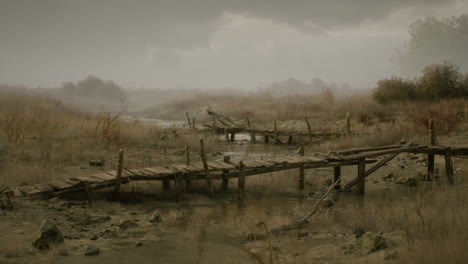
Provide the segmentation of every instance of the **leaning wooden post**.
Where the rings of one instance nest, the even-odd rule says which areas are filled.
[[[252,128],[249,117],[246,117],[247,124],[250,131],[251,143],[251,144],[255,144],[256,143],[255,132]]]
[[[238,196],[239,200],[244,200],[245,184],[245,167],[242,160],[239,162],[238,181]]]
[[[366,159],[364,158],[360,158],[358,161],[358,177],[357,175],[358,182],[357,189],[358,187],[358,192],[360,195],[364,195],[365,193],[365,176],[366,172],[365,171]]]
[[[186,144],[184,149],[185,153],[185,163],[188,167],[190,164],[190,154],[189,149],[187,145]],[[190,183],[190,181],[188,178],[186,181],[186,185],[184,189],[187,189]]]
[[[216,121],[214,116],[212,119],[212,134],[213,136],[216,135]]]
[[[449,147],[445,149],[445,157],[446,173],[447,179],[450,184],[453,184],[454,182],[454,176],[452,158],[452,151],[450,147]]]
[[[227,128],[224,128],[225,141],[228,142],[229,142],[229,137]]]
[[[119,151],[117,167],[116,180],[114,191],[116,199],[120,197],[120,190],[121,180],[123,168],[123,156],[124,152],[123,149],[120,149]]]
[[[213,198],[213,187],[211,177],[209,173],[209,170],[207,162],[207,158],[204,147],[204,142],[203,138],[201,138],[199,139],[200,145],[200,154],[202,161],[205,173],[205,175],[209,191],[209,194],[210,198]]]
[[[434,178],[435,160],[435,156],[433,153],[429,153],[427,157],[427,168],[426,181],[430,181]],[[429,131],[430,141],[430,145],[435,145],[436,141],[435,133],[434,128],[434,122],[431,118],[429,121]]]
[[[335,183],[334,189],[336,190],[340,190],[341,188],[341,167],[339,166],[335,167],[334,168],[334,178],[333,182]]]
[[[349,136],[351,135],[351,125],[350,121],[351,117],[349,112],[347,112],[346,117],[346,135]]]
[[[226,176],[225,174],[229,171],[223,171],[222,188],[223,191],[227,191],[228,189],[229,180]],[[228,163],[230,163],[230,156],[224,156],[223,158],[223,162]]]
[[[196,132],[195,119],[195,117],[193,117],[192,120],[192,127],[194,132]]]
[[[304,166],[301,166],[299,169],[299,176],[298,180],[299,186],[299,190],[304,190],[304,185],[305,173]],[[299,147],[298,152],[299,156],[304,156],[304,147],[300,146],[302,147]]]
[[[190,130],[193,130],[190,117],[189,116],[188,112],[186,112],[186,116],[188,121],[188,123]]]
[[[274,144],[277,144],[278,142],[278,134],[277,127],[277,123],[278,122],[274,121]]]
[[[309,144],[312,144],[312,131],[311,126],[308,119],[306,117],[305,120],[307,127],[309,139]]]

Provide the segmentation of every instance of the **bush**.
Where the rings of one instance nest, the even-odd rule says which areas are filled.
[[[404,102],[416,99],[417,94],[416,90],[418,86],[412,81],[408,81],[394,76],[389,79],[385,79],[381,80],[377,83],[377,87],[373,91],[374,98],[380,103],[384,104],[385,103],[396,101]]]
[[[419,78],[418,89],[419,96],[423,99],[433,101],[437,101],[441,99],[454,98],[466,97],[463,80],[463,75],[459,71],[459,67],[449,62],[445,62],[444,64],[435,64],[427,66],[423,69],[423,76]]]
[[[111,81],[104,81],[101,79],[94,76],[88,76],[87,78],[77,82],[76,84],[71,82],[64,83],[61,88],[64,94],[68,95],[84,97],[100,97],[109,99],[113,99],[119,101],[124,101],[126,97],[125,93],[121,87]]]
[[[373,91],[373,96],[376,101],[382,104],[393,102],[422,101],[429,101],[436,102],[445,99],[451,99],[468,98],[468,73],[464,77],[459,71],[459,67],[451,62],[446,62],[443,64],[434,64],[427,66],[422,70],[423,74],[417,82],[406,80],[396,77],[381,80],[377,83],[377,87]]]

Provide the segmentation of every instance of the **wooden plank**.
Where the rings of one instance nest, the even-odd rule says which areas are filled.
[[[116,177],[110,175],[106,173],[100,173],[96,174],[90,175],[90,177],[99,179],[109,181],[116,180]]]
[[[235,170],[236,168],[237,167],[233,165],[228,163],[217,161],[210,161],[209,163],[208,161],[208,166],[210,169],[217,170]]]
[[[202,162],[197,162],[193,164],[192,164],[186,168],[186,172],[187,171],[190,173],[200,173],[204,171],[204,170]]]
[[[76,177],[70,178],[72,180],[81,182],[86,183],[100,183],[104,181],[101,179],[94,178],[87,176],[80,176]]]
[[[75,186],[67,182],[63,181],[51,181],[53,182],[49,182],[48,184],[58,190],[63,190],[70,189],[74,187]]]
[[[144,169],[151,172],[155,175],[152,176],[167,176],[173,174],[173,171],[167,168],[163,167],[149,167]]]
[[[122,173],[121,177],[123,178],[128,177],[132,174],[130,173],[126,170],[123,170]],[[108,174],[112,176],[117,177],[117,172],[116,170],[112,170],[112,171],[105,172]]]
[[[346,160],[352,160],[370,157],[374,157],[383,156],[388,154],[404,152],[409,152],[420,149],[427,148],[426,146],[413,146],[411,147],[404,147],[396,149],[392,149],[376,151],[365,152],[357,154],[343,156],[339,156],[342,158]]]
[[[52,192],[56,189],[54,187],[46,183],[41,183],[39,184],[35,184],[33,187],[39,190],[40,190],[41,193],[45,193]]]
[[[275,163],[264,160],[254,160],[250,161],[244,161],[243,163],[245,167],[245,168],[249,169],[254,168],[260,168],[274,166],[275,164]]]
[[[18,188],[19,191],[26,196],[30,196],[37,195],[42,193],[41,191],[37,189],[32,186],[23,186]]]
[[[297,162],[302,163],[326,163],[329,162],[325,159],[320,158],[316,157],[299,156],[294,158]]]
[[[404,145],[400,144],[398,145],[393,145],[376,147],[362,148],[353,149],[336,151],[332,152],[332,154],[344,155],[355,154],[363,152],[376,151],[380,150],[395,149],[400,148]]]

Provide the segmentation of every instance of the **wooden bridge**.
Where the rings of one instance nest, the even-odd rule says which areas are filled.
[[[227,190],[229,178],[238,178],[238,192],[240,199],[244,197],[245,177],[255,175],[294,169],[298,169],[298,184],[300,190],[304,189],[304,169],[334,167],[334,180],[336,189],[342,188],[341,181],[341,166],[357,166],[357,178],[348,182],[344,187],[349,188],[357,184],[358,193],[365,194],[365,178],[401,153],[411,153],[428,155],[428,169],[426,179],[431,180],[434,176],[434,155],[443,155],[445,159],[446,174],[449,182],[453,184],[453,173],[452,156],[468,156],[468,148],[441,146],[432,145],[402,144],[387,146],[339,151],[328,154],[319,154],[312,156],[304,156],[304,150],[300,147],[298,156],[290,156],[279,158],[272,158],[261,160],[245,160],[234,161],[227,157],[222,161],[207,161],[202,139],[200,139],[201,154],[194,161],[190,162],[187,150],[187,164],[178,164],[160,167],[153,167],[138,169],[124,169],[123,164],[123,150],[120,151],[117,170],[44,183],[19,187],[10,191],[10,195],[25,197],[52,196],[70,192],[95,190],[107,188],[113,188],[117,196],[120,190],[120,185],[133,181],[162,181],[165,189],[169,189],[169,182],[173,180],[178,200],[183,200],[187,183],[194,180],[202,180],[206,181],[210,191],[210,196],[213,196],[213,180],[222,180],[222,190]],[[366,164],[376,163],[371,167],[366,170]]]
[[[235,141],[235,135],[243,133],[250,135],[250,142],[253,144],[257,143],[257,135],[263,137],[264,144],[268,144],[272,140],[273,144],[280,144],[284,143],[280,138],[287,137],[287,143],[292,145],[294,138],[301,145],[307,142],[312,143],[314,138],[329,138],[361,134],[363,132],[351,131],[350,114],[347,112],[346,119],[346,124],[343,130],[338,131],[320,132],[312,131],[312,126],[307,118],[304,119],[308,131],[300,131],[288,129],[284,130],[278,129],[276,120],[275,120],[271,129],[261,128],[254,128],[248,116],[242,125],[233,121],[229,118],[225,116],[215,112],[211,109],[207,109],[208,114],[212,117],[212,124],[204,124],[204,131],[210,133],[220,135],[225,135],[226,142]],[[187,112],[186,114],[189,128],[193,131],[197,130],[195,124],[195,118],[191,118]]]

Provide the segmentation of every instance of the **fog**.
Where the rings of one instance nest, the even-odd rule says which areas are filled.
[[[399,73],[390,59],[395,50],[402,47],[410,38],[407,27],[416,20],[431,16],[448,17],[468,13],[468,0],[402,0],[392,1],[360,0],[356,1],[340,0],[287,1],[275,0],[239,1],[217,0],[183,1],[159,0],[155,1],[91,0],[74,1],[70,0],[0,0],[0,82],[17,85],[48,87],[58,86],[67,81],[77,81],[91,74],[129,88],[163,88],[180,87],[204,89],[209,88],[252,89],[291,78],[307,82],[317,78],[340,84],[347,84],[356,89],[370,88],[380,79]]]

